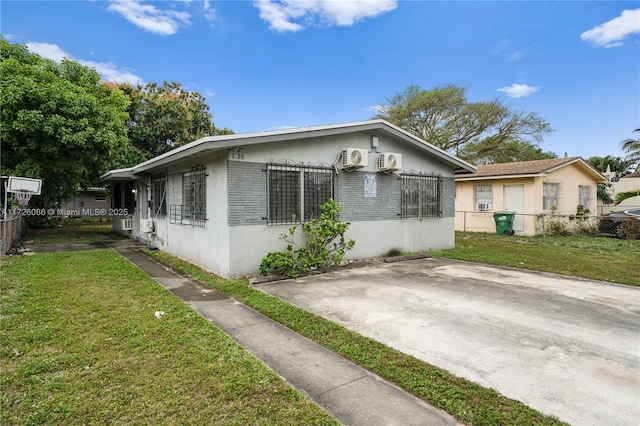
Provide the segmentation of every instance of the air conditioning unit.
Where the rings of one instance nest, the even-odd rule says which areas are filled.
[[[342,168],[357,168],[366,167],[368,164],[368,151],[365,149],[351,148],[347,148],[342,151],[341,164]]]
[[[152,233],[153,231],[153,221],[150,219],[141,219],[140,222],[140,232],[143,233]]]
[[[134,221],[130,218],[126,218],[128,219],[121,219],[121,230],[132,230],[132,221]]]
[[[493,210],[492,209],[492,204],[488,203],[477,203],[476,208],[476,210],[485,211]]]
[[[402,155],[397,153],[383,153],[378,156],[377,169],[379,171],[393,171],[398,170],[402,168]]]

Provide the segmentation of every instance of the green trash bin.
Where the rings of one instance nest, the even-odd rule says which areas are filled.
[[[514,235],[513,226],[514,217],[517,212],[511,211],[502,210],[494,212],[494,218],[496,226],[496,233],[499,235],[505,235],[510,236]]]

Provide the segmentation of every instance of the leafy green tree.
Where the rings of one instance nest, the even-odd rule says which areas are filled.
[[[203,96],[199,93],[185,90],[178,82],[165,82],[161,85],[154,83],[132,87],[128,85],[119,86],[130,99],[128,129],[128,136],[132,145],[121,158],[129,161],[128,166],[134,165],[141,160],[148,159],[205,136],[233,133],[230,129],[217,129],[212,121],[212,116]]]
[[[640,170],[640,138],[635,139],[629,138],[621,142],[621,147],[623,151],[627,152],[627,157],[626,155],[625,160],[629,161],[633,165],[635,165],[635,170]],[[640,132],[640,128],[636,128],[633,132]]]
[[[553,131],[548,122],[536,114],[513,110],[496,99],[489,102],[478,102],[472,103],[467,101],[465,88],[453,85],[443,86],[428,90],[412,85],[390,98],[387,104],[380,107],[379,114],[375,117],[384,119],[436,146],[471,162],[481,161],[486,162],[496,162],[491,153],[499,157],[506,144],[517,142],[527,145],[539,145],[545,136]]]
[[[0,102],[2,106],[0,121],[2,160],[1,171],[3,175],[13,175],[43,179],[42,195],[34,198],[30,204],[37,206],[51,207],[74,196],[78,187],[88,187],[96,185],[100,174],[108,170],[113,154],[127,145],[126,126],[128,99],[121,90],[100,84],[99,73],[67,58],[58,63],[30,52],[24,45],[12,44],[0,36]]]
[[[629,170],[633,164],[629,161],[620,157],[616,157],[609,155],[603,157],[597,156],[592,156],[585,161],[601,173],[606,173],[608,167],[611,172],[615,172],[619,177],[629,173]],[[610,182],[605,184],[598,184],[597,189],[597,194],[598,200],[605,204],[611,204],[615,202],[610,196],[608,191],[611,187]]]
[[[549,151],[545,151],[539,146],[529,142],[521,141],[509,141],[495,145],[493,140],[487,140],[476,142],[467,142],[460,153],[461,158],[475,157],[475,164],[484,164],[505,163],[546,159],[553,159],[558,157],[556,153]]]
[[[623,176],[629,173],[630,169],[633,164],[629,161],[620,157],[616,157],[609,155],[603,157],[595,156],[589,157],[586,161],[593,167],[600,172],[603,173],[607,171],[607,167],[609,167],[610,171],[615,172],[618,176]]]

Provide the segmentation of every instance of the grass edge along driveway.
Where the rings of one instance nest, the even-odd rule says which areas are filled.
[[[585,236],[547,236],[545,240],[540,236],[529,237],[525,236],[516,236],[508,237],[487,233],[466,233],[456,232],[455,248],[430,252],[435,256],[459,260],[484,263],[552,273],[634,286],[640,286],[640,271],[638,267],[638,259],[640,259],[640,240],[624,240],[612,238]]]
[[[496,391],[459,377],[387,346],[373,339],[365,337],[321,317],[303,310],[282,300],[253,289],[246,279],[227,280],[207,272],[195,265],[159,251],[147,251],[151,256],[180,272],[201,281],[273,319],[315,342],[341,355],[377,375],[452,415],[461,423],[477,425],[556,425],[565,424],[554,417],[543,414],[519,401],[505,397]]]
[[[276,424],[291,425],[308,424],[329,425],[338,423],[300,392],[292,388],[260,361],[125,259],[111,250],[79,251],[6,258],[2,260],[1,303],[0,392],[0,424],[94,424],[115,423],[138,424]]]

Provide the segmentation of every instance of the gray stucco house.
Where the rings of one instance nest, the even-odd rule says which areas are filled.
[[[411,252],[454,247],[455,173],[475,173],[475,167],[383,120],[359,122],[202,138],[130,168],[109,171],[101,177],[102,183],[113,185],[112,211],[122,215],[114,217],[113,230],[138,239],[156,248],[197,264],[223,277],[236,277],[257,274],[262,257],[270,251],[285,250],[284,244],[278,237],[291,226],[319,216],[319,207],[331,196],[342,208],[339,220],[352,222],[346,236],[356,241],[355,249],[347,253],[346,259],[365,259],[384,255],[392,251]]]
[[[91,187],[85,189],[79,190],[77,195],[63,205],[61,210],[65,216],[74,217],[107,217],[111,203],[111,198],[104,188]]]

